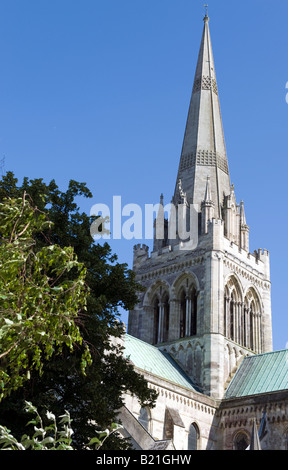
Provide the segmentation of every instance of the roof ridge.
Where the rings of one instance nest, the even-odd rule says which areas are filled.
[[[127,333],[125,333],[125,336],[132,339],[133,340],[137,340],[135,341],[140,342],[147,347],[153,348],[155,350],[162,352],[158,347],[150,343],[145,342],[147,341],[142,340],[137,337]],[[125,342],[125,337],[124,340]]]
[[[281,352],[288,351],[288,348],[283,348],[283,349],[272,351],[262,352],[264,353],[253,354],[249,356],[245,356],[244,360],[245,359],[248,359],[254,357],[264,356],[265,354],[265,356],[271,354],[279,353]]]

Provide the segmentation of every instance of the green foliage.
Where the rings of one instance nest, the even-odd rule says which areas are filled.
[[[2,450],[73,450],[71,437],[73,433],[71,422],[70,415],[67,411],[61,417],[59,424],[63,426],[59,430],[55,415],[47,411],[46,416],[49,422],[49,425],[45,426],[41,417],[36,408],[31,403],[26,401],[25,404],[25,411],[35,414],[35,418],[29,421],[26,425],[33,425],[34,432],[32,436],[24,434],[19,442],[11,433],[11,431],[4,426],[0,426],[0,443],[2,446]]]
[[[56,351],[60,353],[64,345],[71,350],[77,345],[81,345],[83,340],[76,322],[80,312],[86,308],[87,289],[85,285],[86,270],[83,264],[79,263],[72,247],[63,248],[56,245],[43,246],[39,251],[35,249],[35,235],[51,227],[51,224],[45,215],[32,207],[25,193],[22,199],[8,199],[0,204],[0,234],[1,238],[0,249],[0,400],[22,385],[31,375],[32,369],[42,373],[43,360],[49,360]],[[63,274],[69,272],[73,269],[77,274],[71,281]],[[89,351],[86,346],[84,357],[89,361]],[[83,367],[86,362],[82,361]]]
[[[103,447],[103,446],[105,442],[109,437],[111,440],[111,436],[120,429],[123,427],[120,424],[116,423],[112,423],[109,428],[108,430],[108,428],[104,431],[96,431],[98,435],[98,436],[93,438],[89,441],[88,446],[93,448],[94,450],[98,450]]]
[[[62,193],[53,179],[48,185],[41,179],[30,180],[26,177],[21,185],[9,171],[0,182],[0,202],[4,203],[4,198],[22,198],[24,191],[38,208],[36,221],[43,213],[51,223],[34,230],[34,244],[30,249],[32,255],[26,259],[33,264],[32,258],[42,257],[46,268],[40,271],[40,261],[34,265],[39,268],[38,277],[44,281],[41,276],[47,276],[46,285],[55,300],[64,300],[63,314],[69,304],[69,313],[76,322],[72,326],[72,334],[76,335],[80,342],[72,348],[68,328],[58,338],[62,343],[58,344],[53,332],[52,342],[48,343],[48,330],[43,329],[41,322],[36,323],[38,331],[45,331],[43,345],[39,346],[40,362],[37,355],[33,361],[30,352],[22,365],[18,364],[15,356],[16,370],[22,378],[22,387],[3,399],[0,405],[0,422],[9,428],[19,440],[26,423],[23,411],[24,400],[32,401],[42,415],[49,409],[58,417],[65,408],[73,417],[74,433],[72,437],[74,448],[83,449],[95,433],[93,421],[97,417],[98,430],[109,428],[117,419],[118,410],[123,406],[123,394],[128,392],[137,397],[142,406],[154,406],[157,393],[149,388],[143,376],[135,372],[134,368],[123,355],[121,345],[110,338],[121,338],[125,330],[119,314],[119,307],[129,310],[133,309],[138,300],[138,293],[141,288],[135,280],[135,276],[125,263],[120,263],[108,244],[95,244],[89,230],[94,219],[78,209],[77,201],[79,197],[91,198],[92,194],[83,182],[70,181],[68,189]],[[103,442],[103,449],[126,449],[128,444],[115,433]],[[52,272],[53,262],[50,267],[48,259],[51,254],[51,245],[58,247],[61,261],[68,268]],[[79,285],[79,280],[85,272],[85,285],[89,289],[84,312],[80,303],[84,299],[85,287]],[[52,331],[56,331],[53,327],[53,318],[49,316],[50,303],[48,302],[46,321],[51,321]],[[41,303],[35,290],[33,305],[37,299],[39,309]],[[90,356],[86,357],[84,348],[88,343]],[[30,371],[30,380],[24,381],[26,370]],[[27,304],[28,300],[24,300],[26,314],[29,309]],[[29,272],[33,277],[36,272],[32,268]],[[41,340],[43,336],[38,333],[37,339]],[[70,264],[76,261],[82,266]],[[15,323],[15,317],[8,318]],[[68,320],[65,313],[63,321]],[[6,294],[0,287],[0,293]],[[83,364],[86,368],[83,376]],[[76,316],[81,308],[82,313]],[[37,313],[36,307],[33,314]]]
[[[45,425],[43,420],[37,409],[31,402],[25,401],[25,411],[34,414],[34,419],[30,420],[27,425],[32,425],[34,432],[32,436],[24,434],[19,441],[13,436],[8,428],[0,425],[0,442],[1,450],[74,450],[72,443],[72,434],[73,436],[72,422],[69,411],[65,411],[64,415],[60,416],[59,425],[54,414],[48,411],[46,413],[46,420],[49,424]],[[107,438],[120,429],[121,425],[113,423],[110,429],[97,432],[98,436],[91,439],[87,446],[86,450],[99,450],[103,445]]]

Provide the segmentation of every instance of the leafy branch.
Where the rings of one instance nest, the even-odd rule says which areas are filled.
[[[61,415],[58,429],[57,420],[54,414],[48,411],[46,413],[46,418],[51,423],[44,427],[43,421],[37,409],[31,402],[25,401],[25,412],[32,413],[36,416],[26,424],[34,426],[34,433],[31,437],[25,433],[19,442],[12,434],[10,430],[6,427],[0,425],[0,440],[1,450],[73,450],[72,440],[73,430],[71,425],[72,421],[68,411]],[[92,438],[87,446],[87,450],[92,450],[88,447],[93,446],[95,450],[99,450],[107,438],[122,427],[119,424],[113,423],[110,430],[100,431],[95,431],[98,433],[98,437]]]
[[[72,247],[62,247],[50,244],[36,249],[36,235],[44,230],[50,223],[44,214],[31,206],[24,191],[23,198],[5,200],[0,206],[0,401],[14,390],[18,389],[30,376],[32,369],[36,370],[41,374],[44,360],[50,359],[54,353],[60,353],[65,345],[72,351],[77,345],[83,348],[82,370],[84,374],[86,366],[91,363],[91,356],[88,345],[84,343],[77,323],[80,312],[85,311],[87,298],[89,293],[86,283],[86,269],[83,264],[79,263]],[[70,280],[69,276],[72,269],[74,274]]]

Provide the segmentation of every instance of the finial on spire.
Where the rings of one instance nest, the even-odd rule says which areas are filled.
[[[205,23],[207,21],[209,21],[208,12],[208,5],[206,4],[204,5],[205,9],[205,15],[204,19]]]
[[[211,189],[210,182],[210,177],[208,174],[207,179],[205,194],[205,198],[204,200],[205,202],[212,201]]]
[[[185,192],[184,193],[182,186],[182,182],[180,178],[178,183],[179,191],[180,195],[183,200],[184,205],[188,204],[187,203],[187,196]]]

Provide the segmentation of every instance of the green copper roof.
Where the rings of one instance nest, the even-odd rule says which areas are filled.
[[[283,350],[246,357],[244,359],[228,387],[224,398],[244,397],[245,396],[273,392],[288,389],[288,350]]]
[[[168,353],[161,351],[156,347],[138,339],[126,333],[125,338],[125,356],[129,358],[136,367],[144,371],[150,372],[155,375],[176,384],[192,390],[198,391],[189,378]]]

